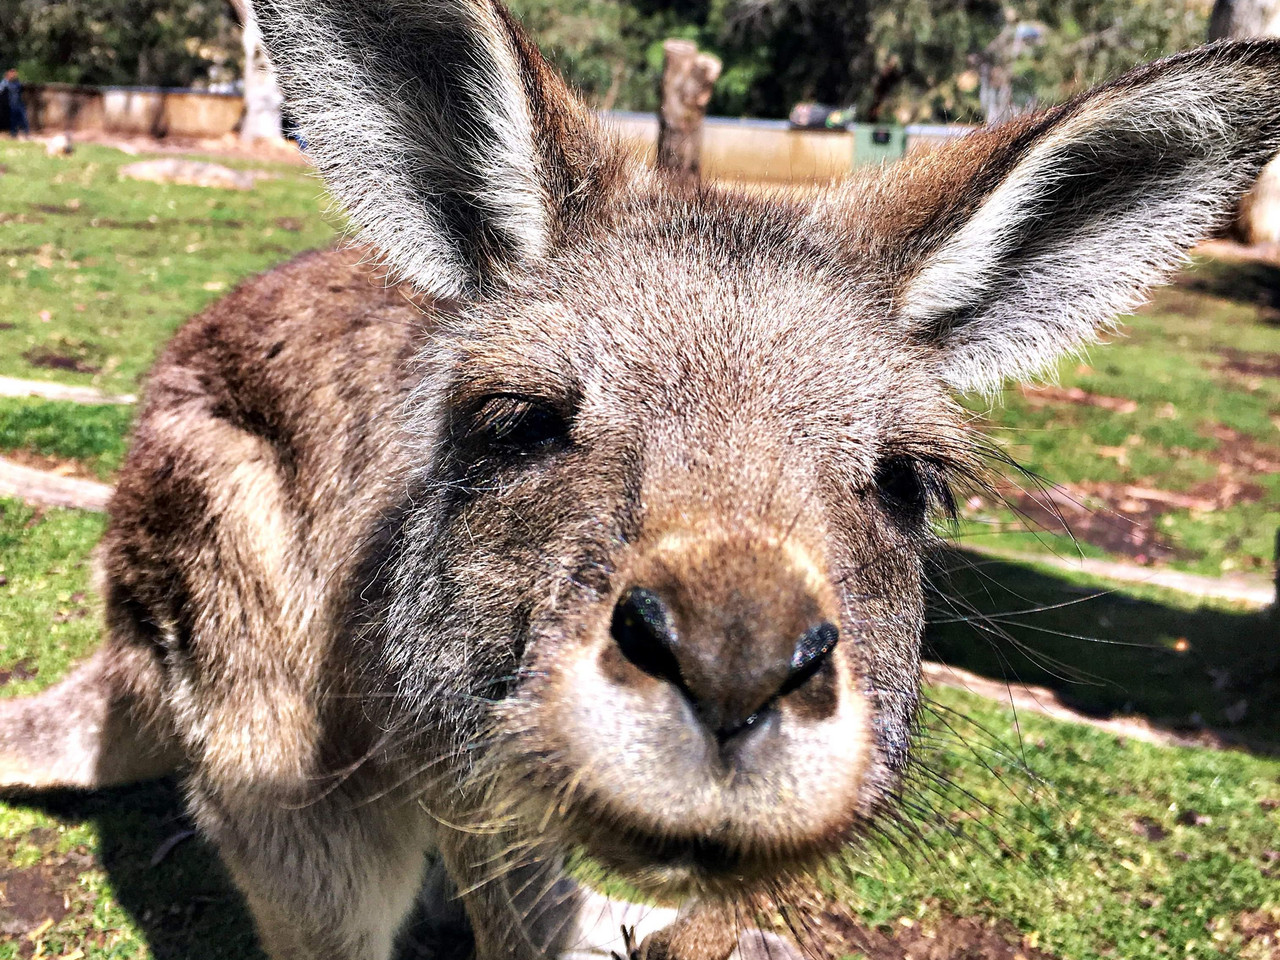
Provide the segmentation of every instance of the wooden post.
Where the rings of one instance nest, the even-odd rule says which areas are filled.
[[[678,39],[669,39],[663,43],[664,56],[657,150],[657,166],[690,183],[697,183],[700,177],[700,157],[703,121],[714,84],[722,69],[721,61],[712,55],[698,52],[694,42]]]

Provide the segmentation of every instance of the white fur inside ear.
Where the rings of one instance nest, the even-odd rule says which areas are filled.
[[[980,206],[974,215],[923,264],[898,297],[897,316],[911,325],[931,331],[943,352],[943,377],[959,391],[995,392],[1007,377],[1028,378],[1042,373],[1060,356],[1090,342],[1119,315],[1136,309],[1152,284],[1162,281],[1185,257],[1187,249],[1210,231],[1249,176],[1248,156],[1260,147],[1241,141],[1257,128],[1238,88],[1240,77],[1206,70],[1199,77],[1175,70],[1140,87],[1111,90],[1066,118],[1031,149]],[[1086,190],[1071,192],[1066,177],[1087,175]],[[1141,143],[1150,171],[1132,154],[1134,142]],[[1112,166],[1117,172],[1114,186],[1101,175]],[[1233,111],[1249,121],[1233,123]]]
[[[458,244],[456,200],[464,201],[514,259],[534,259],[546,252],[550,215],[539,172],[530,107],[518,64],[505,29],[487,2],[432,0],[410,4],[387,2],[378,5],[385,22],[362,12],[359,6],[297,0],[260,0],[261,16],[286,89],[289,108],[300,121],[319,171],[361,235],[380,250],[394,274],[435,295],[459,296],[469,291],[480,268]],[[473,61],[437,76],[418,77],[398,61],[399,19],[421,30],[460,31],[475,39]],[[461,119],[464,129],[450,128],[441,118],[443,104],[459,101],[479,105],[474,115]],[[430,50],[414,52],[430,65]]]

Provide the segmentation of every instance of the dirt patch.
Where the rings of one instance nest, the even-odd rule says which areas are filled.
[[[988,923],[972,918],[959,918],[943,913],[930,915],[920,920],[904,918],[890,928],[868,928],[840,909],[828,909],[815,918],[814,933],[832,957],[860,955],[870,960],[1054,960],[1053,956],[1039,949],[1008,923]]]
[[[1280,354],[1263,352],[1244,351],[1232,348],[1222,348],[1216,351],[1223,359],[1218,368],[1233,374],[1250,379],[1261,377],[1280,379]]]
[[[11,322],[0,321],[0,331],[16,329],[16,324],[10,323]]]
[[[1238,956],[1243,960],[1273,960],[1280,955],[1280,912],[1273,910],[1259,910],[1246,912],[1236,917],[1232,925],[1232,932],[1240,938],[1240,950]]]
[[[67,342],[54,347],[46,345],[38,345],[28,349],[21,356],[35,367],[89,374],[100,373],[102,368],[100,359],[93,354],[97,353],[88,344],[75,344]]]
[[[56,890],[66,882],[76,883],[75,871],[70,871],[70,877],[58,877],[56,868],[42,864],[26,869],[0,869],[0,934],[15,937],[29,934],[47,920],[57,922],[69,912],[69,906],[63,896]]]
[[[1030,406],[1037,408],[1065,403],[1093,407],[1124,414],[1136,412],[1138,408],[1137,402],[1130,399],[1093,394],[1076,387],[1066,388],[1049,385],[1034,386],[1025,384],[1020,387],[1020,393]]]
[[[71,899],[64,891],[78,889],[80,874],[94,864],[88,852],[78,849],[62,855],[52,852],[58,838],[56,831],[40,829],[28,833],[23,841],[45,850],[40,863],[24,868],[0,866],[0,940],[8,938],[29,938],[33,932],[56,923],[71,911]],[[11,862],[14,851],[13,844],[6,844],[10,849],[0,848],[0,863]],[[24,942],[23,946],[29,951],[33,945]]]
[[[1142,565],[1191,557],[1189,553],[1173,545],[1158,529],[1159,517],[1175,509],[1212,509],[1214,501],[1150,489],[1116,484],[1090,484],[1086,485],[1061,485],[1035,492],[1021,491],[1006,498],[1006,502],[1022,516],[1028,528],[1057,533],[1066,532],[1078,539],[1131,559]]]
[[[30,659],[23,658],[8,668],[0,668],[0,687],[14,681],[23,681],[34,678],[38,674],[38,669]]]
[[[40,934],[79,907],[80,874],[96,865],[92,855],[81,847],[62,854],[56,850],[60,835],[55,830],[42,828],[0,845],[0,941],[18,941],[19,956],[31,956],[40,950]],[[29,867],[9,867],[19,847],[35,846],[41,853],[41,861]]]
[[[1280,472],[1280,448],[1260,441],[1223,425],[1213,425],[1206,433],[1218,442],[1217,448],[1207,454],[1207,458],[1218,464],[1222,473],[1246,475],[1236,479],[1243,479]]]
[[[304,223],[300,218],[292,217],[281,217],[276,219],[275,223],[278,228],[290,232],[299,232],[303,229]]]
[[[1196,484],[1185,492],[1174,492],[1141,485],[1106,483],[1064,484],[1041,490],[1007,492],[1005,502],[1022,516],[1028,529],[1069,534],[1144,565],[1193,556],[1170,542],[1160,529],[1160,517],[1177,510],[1206,512],[1264,500],[1269,492],[1257,480],[1280,472],[1280,448],[1224,426],[1214,425],[1203,434],[1217,442],[1215,449],[1183,453],[1216,465],[1216,477]],[[969,509],[983,509],[980,497]]]
[[[40,453],[32,450],[19,448],[4,452],[4,457],[11,462],[59,476],[98,481],[99,477],[78,461]]]
[[[122,221],[111,218],[94,217],[89,220],[89,226],[94,228],[151,231],[159,229],[160,221],[141,220],[137,221]]]

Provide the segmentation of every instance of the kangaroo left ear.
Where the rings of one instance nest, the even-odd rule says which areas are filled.
[[[356,223],[397,272],[427,292],[456,296],[472,294],[520,264],[540,258],[590,221],[623,171],[623,155],[600,132],[590,112],[569,90],[498,0],[255,0],[254,7],[269,51],[278,68],[289,108],[300,122],[318,170]]]
[[[873,242],[892,262],[900,280],[894,293],[894,317],[914,339],[937,349],[943,378],[960,391],[995,391],[1006,377],[1034,377],[1061,355],[1092,340],[1119,314],[1130,312],[1143,302],[1147,290],[1185,259],[1186,251],[1214,229],[1280,146],[1280,40],[1209,45],[1144,67],[1060,107],[964,138],[951,147],[889,168],[870,199],[874,221],[887,226]]]

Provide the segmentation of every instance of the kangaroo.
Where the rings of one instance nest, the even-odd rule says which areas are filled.
[[[811,872],[876,825],[910,760],[924,613],[921,560],[935,540],[930,519],[955,510],[951,486],[982,473],[978,441],[955,397],[1040,373],[1137,305],[1224,216],[1280,144],[1280,43],[1212,45],[1148,65],[1068,103],[856,177],[811,199],[675,183],[633,161],[568,89],[497,0],[258,0],[259,22],[317,166],[366,246],[310,253],[243,286],[184,326],[153,368],[101,549],[107,632],[103,648],[61,684],[33,698],[0,702],[0,784],[92,788],[180,770],[196,823],[227,863],[272,959],[387,960],[410,916],[432,897],[461,905],[480,960],[619,954],[697,960],[788,954],[789,946],[738,921],[745,898]],[[582,855],[677,911],[609,901],[576,883],[565,862]]]

